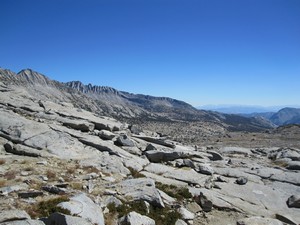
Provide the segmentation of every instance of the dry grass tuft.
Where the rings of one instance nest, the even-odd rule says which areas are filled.
[[[16,176],[17,172],[15,170],[11,170],[7,172],[6,172],[3,177],[7,179],[8,180],[12,180],[16,178]]]

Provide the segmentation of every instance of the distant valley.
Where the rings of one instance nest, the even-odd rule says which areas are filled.
[[[214,111],[222,113],[240,115],[248,118],[255,117],[261,117],[268,120],[272,123],[277,126],[292,124],[300,124],[300,108],[298,107],[291,107],[273,106],[269,107],[251,106],[227,106],[222,107],[214,106],[204,106],[202,107],[198,107],[200,108]]]

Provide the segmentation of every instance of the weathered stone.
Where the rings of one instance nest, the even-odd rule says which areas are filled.
[[[182,219],[187,220],[193,220],[195,218],[195,214],[191,212],[185,208],[184,207],[180,207],[178,211],[181,215],[182,217]]]
[[[20,192],[18,193],[18,197],[23,198],[34,198],[40,196],[44,195],[43,194],[43,192],[39,191],[29,191],[27,192]]]
[[[117,224],[124,225],[155,225],[155,221],[152,219],[146,216],[141,215],[135,212],[130,212],[130,213],[123,217],[119,219],[119,223]]]
[[[83,120],[79,120],[63,119],[62,124],[63,122],[63,126],[69,127],[73,129],[83,131],[81,132],[86,132],[93,131],[95,127],[95,125],[94,124]]]
[[[147,151],[156,150],[158,149],[154,146],[154,145],[150,143],[150,144],[147,145],[145,150]]]
[[[175,148],[176,146],[174,144],[167,141],[166,138],[156,137],[145,136],[139,135],[133,135],[134,137],[139,138],[146,141],[156,144],[161,145],[166,147]]]
[[[292,170],[300,170],[300,161],[290,161],[286,167],[287,169]]]
[[[195,202],[191,202],[187,204],[186,207],[189,211],[195,214],[201,211],[203,209],[199,206],[200,205]]]
[[[40,220],[33,220],[29,219],[27,220],[17,220],[6,222],[0,223],[2,225],[45,225],[45,223]]]
[[[65,190],[62,189],[56,186],[52,186],[48,185],[49,186],[44,186],[43,185],[42,190],[44,190],[48,192],[53,194],[57,194],[60,195],[65,193]]]
[[[104,220],[103,213],[101,207],[96,204],[88,197],[83,193],[82,193],[70,198],[70,201],[66,202],[59,203],[58,206],[69,210],[73,216],[74,215],[79,216],[86,219],[92,223],[95,224],[100,225],[104,225]]]
[[[119,136],[115,142],[116,145],[121,146],[133,147],[135,146],[134,141],[133,141],[126,135],[123,135]]]
[[[146,155],[150,162],[154,162],[156,163],[163,162],[172,161],[176,159],[188,157],[181,152],[179,152],[171,150],[149,150],[151,151],[146,151],[145,155]]]
[[[249,180],[245,177],[240,177],[236,179],[236,183],[240,185],[245,185],[248,181]]]
[[[135,179],[128,179],[124,181],[123,181],[118,185],[120,193],[127,197],[132,201],[137,200],[143,200],[148,202],[152,205],[159,207],[164,207],[164,204],[158,191],[155,186],[155,184],[154,180],[147,178],[139,178]]]
[[[16,155],[20,155],[33,157],[37,157],[41,156],[41,151],[37,150],[36,149],[25,146],[19,144],[15,145],[13,143],[9,142],[4,145],[5,151]]]
[[[293,195],[289,197],[287,201],[287,204],[289,208],[300,208],[300,195]]]
[[[105,130],[101,130],[98,135],[101,139],[106,140],[111,140],[116,137],[116,134],[113,133],[109,131]]]
[[[196,167],[195,170],[200,173],[208,175],[212,175],[214,172],[213,168],[211,166],[207,164],[196,164],[195,167]]]
[[[251,218],[247,218],[237,221],[237,225],[282,225],[284,224],[280,221],[276,219],[267,218],[259,217],[249,217]]]
[[[78,217],[67,215],[60,213],[54,212],[56,213],[51,214],[48,218],[44,218],[43,221],[44,221],[46,225],[93,225],[93,223],[88,221],[89,220],[79,217]]]
[[[0,194],[6,195],[12,192],[23,190],[27,190],[28,189],[28,185],[24,183],[22,184],[16,185],[4,187],[0,188]]]
[[[178,219],[175,224],[176,225],[187,225],[187,223],[180,219]]]
[[[129,128],[132,134],[134,134],[138,135],[143,132],[142,128],[137,125],[130,125]]]
[[[0,223],[9,221],[18,220],[22,220],[31,219],[29,215],[23,210],[4,210],[0,212]]]
[[[211,200],[209,200],[201,191],[200,195],[197,196],[195,200],[196,200],[196,201],[201,207],[204,212],[210,212],[212,210],[213,204]]]
[[[223,160],[223,157],[218,152],[214,151],[207,151],[207,153],[208,153],[212,156],[209,156],[209,159],[213,161]]]

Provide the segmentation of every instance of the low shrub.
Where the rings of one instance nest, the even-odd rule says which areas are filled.
[[[69,201],[69,198],[66,196],[59,196],[61,197],[54,198],[44,201],[42,201],[35,205],[27,209],[27,213],[33,218],[38,218],[51,216],[50,215],[55,212],[59,212],[68,215],[70,215],[70,211],[57,206],[59,203]]]

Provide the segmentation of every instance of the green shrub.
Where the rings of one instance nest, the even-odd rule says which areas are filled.
[[[142,215],[148,216],[154,220],[155,220],[156,224],[157,225],[174,225],[177,220],[181,217],[179,213],[178,213],[176,209],[172,209],[171,207],[167,206],[164,208],[155,207],[151,205],[150,204],[149,211],[148,213],[147,207],[144,201],[132,201],[134,202],[124,203],[120,206],[116,206],[114,205],[116,204],[112,203],[107,206],[111,214],[117,214],[119,218],[123,217],[124,216],[133,211],[134,211]]]
[[[159,182],[156,182],[156,188],[157,188],[163,191],[170,196],[174,198],[175,198],[180,201],[184,199],[191,198],[192,198],[192,194],[189,192],[188,188],[184,187],[176,187],[175,185],[171,185],[163,184]]]
[[[33,218],[38,218],[51,216],[50,215],[55,212],[59,212],[68,215],[70,215],[70,211],[66,209],[60,208],[62,207],[57,206],[59,203],[69,201],[69,198],[65,196],[62,196],[55,198],[44,201],[42,201],[27,210],[28,214]]]

